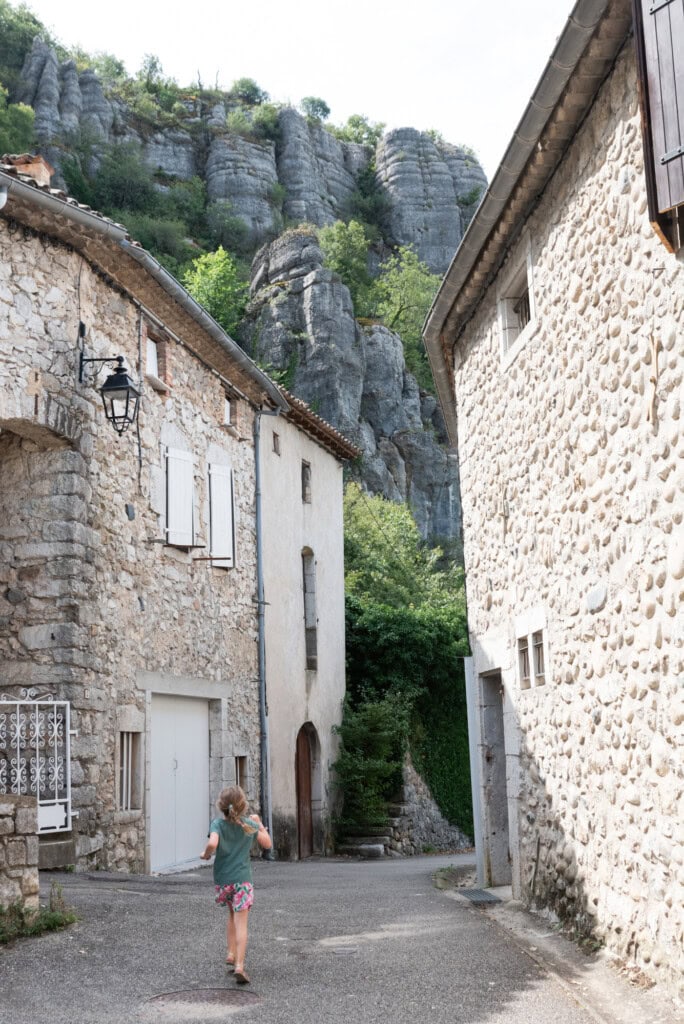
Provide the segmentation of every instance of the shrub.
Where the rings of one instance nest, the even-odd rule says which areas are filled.
[[[268,103],[264,103],[255,109],[252,115],[251,127],[253,134],[260,138],[268,139],[273,141],[277,141],[280,134],[279,117],[279,109],[276,105]]]
[[[408,732],[409,710],[407,703],[395,694],[388,694],[380,699],[366,702],[355,708],[347,701],[345,705],[342,723],[336,730],[340,737],[340,750],[334,766],[335,782],[343,797],[342,807],[336,823],[339,832],[346,828],[383,824],[387,816],[387,803],[395,794],[401,784],[403,759]]]
[[[226,127],[229,133],[244,136],[249,136],[252,131],[252,123],[243,109],[237,109],[229,112],[226,118]]]
[[[214,244],[221,246],[233,253],[243,253],[247,245],[249,230],[248,226],[243,220],[232,213],[232,207],[229,201],[217,201],[208,205],[206,213],[206,221],[210,237]]]
[[[244,77],[233,82],[230,91],[231,96],[244,102],[251,105],[255,105],[266,102],[269,98],[268,93],[261,89],[253,79]]]
[[[235,259],[220,246],[216,251],[202,256],[192,262],[192,267],[184,274],[183,283],[190,293],[230,335],[235,330],[244,313],[248,294],[247,282],[241,278]]]
[[[300,105],[303,112],[307,118],[318,121],[325,121],[330,115],[330,108],[324,100],[317,97],[309,96],[302,99]]]
[[[356,316],[365,316],[370,312],[372,283],[368,268],[369,241],[362,224],[353,220],[349,224],[339,221],[320,230],[319,237],[321,248],[324,254],[325,266],[337,273],[350,292]]]
[[[32,108],[23,104],[7,104],[8,92],[0,84],[0,154],[25,152],[31,148],[34,136],[34,112]]]
[[[93,188],[96,205],[105,212],[115,208],[148,212],[155,208],[157,196],[151,171],[144,162],[140,148],[133,143],[126,143],[110,146],[106,151],[93,180]]]
[[[339,140],[367,145],[375,148],[384,133],[385,123],[373,122],[363,115],[351,115],[344,126],[332,126],[328,128]]]

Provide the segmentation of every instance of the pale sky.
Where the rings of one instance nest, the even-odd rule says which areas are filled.
[[[119,0],[114,4],[97,4],[90,0],[28,0],[28,5],[65,46],[80,44],[87,52],[108,51],[123,60],[130,74],[138,69],[146,52],[159,56],[165,73],[184,85],[197,80],[198,70],[204,85],[228,88],[237,77],[252,77],[275,101],[296,104],[305,96],[321,97],[331,109],[331,121],[339,125],[355,112],[394,127],[410,126],[422,130],[437,129],[447,141],[471,146],[491,179],[571,10],[572,0],[470,0],[395,0],[391,3],[374,0],[350,0],[336,5],[320,0],[207,0],[164,5],[143,0]]]

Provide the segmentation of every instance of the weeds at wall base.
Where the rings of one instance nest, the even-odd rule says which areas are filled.
[[[37,910],[28,909],[18,902],[7,907],[0,906],[0,944],[8,944],[20,938],[27,938],[62,929],[78,920],[75,910],[67,905],[63,896],[62,888],[57,882],[52,882],[51,889],[47,906],[43,905]]]

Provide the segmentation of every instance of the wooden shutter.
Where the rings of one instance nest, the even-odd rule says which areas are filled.
[[[194,532],[193,457],[191,453],[175,449],[167,448],[166,457],[166,475],[167,491],[166,514],[166,535],[167,543],[179,546],[191,546],[194,542]]]
[[[647,161],[650,165],[651,214],[662,214],[684,203],[684,0],[635,0],[635,31],[640,62],[642,97],[646,126]]]
[[[233,494],[233,473],[230,467],[221,465],[209,464],[210,521],[210,551],[213,566],[231,568],[235,563],[234,519]]]

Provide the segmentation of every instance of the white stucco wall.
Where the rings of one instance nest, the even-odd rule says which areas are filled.
[[[684,684],[682,599],[684,595],[682,376],[684,368],[684,264],[658,240],[648,220],[634,56],[629,44],[455,350],[455,381],[468,607],[475,684],[482,700],[484,673],[501,673],[506,730],[507,791],[513,891],[524,900],[550,907],[650,974],[680,987],[684,976]],[[513,266],[530,257],[536,323],[508,356],[502,356],[497,292]],[[517,641],[527,630],[544,632],[545,684],[521,688]]]
[[[321,850],[326,847],[331,795],[328,779],[337,744],[331,728],[340,722],[345,683],[344,639],[343,464],[284,417],[263,416],[261,426],[261,447],[267,698],[269,715],[271,794],[276,852],[283,857],[297,857],[297,799],[295,779],[295,758],[297,735],[304,723],[312,723],[317,733],[319,748],[313,775],[313,798],[316,846]],[[315,556],[317,629],[317,670],[306,669],[302,557],[303,548],[309,548]],[[311,503],[302,501],[301,462],[306,461],[311,465]],[[280,455],[273,451],[273,431],[279,435]]]

